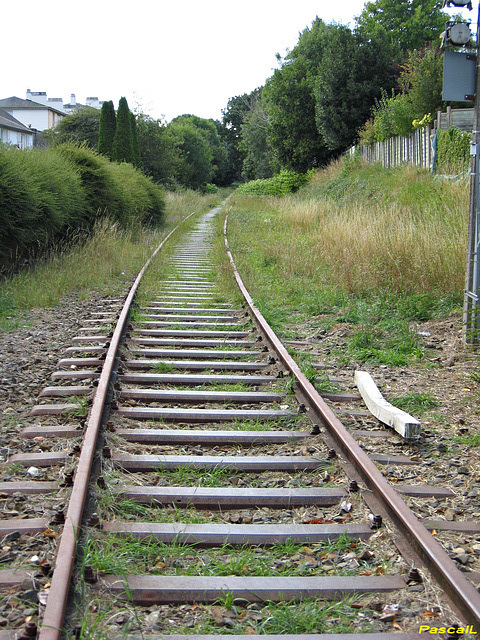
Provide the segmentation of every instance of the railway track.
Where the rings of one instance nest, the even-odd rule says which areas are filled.
[[[52,376],[54,384],[45,388],[30,413],[33,422],[23,430],[23,438],[36,450],[10,456],[10,479],[0,484],[0,494],[6,505],[22,499],[43,503],[43,516],[0,519],[6,568],[0,571],[2,594],[14,603],[25,601],[25,592],[35,604],[19,626],[0,629],[0,640],[76,638],[213,638],[223,634],[239,639],[256,633],[277,638],[343,638],[343,632],[362,632],[366,640],[387,636],[415,637],[421,627],[461,625],[475,630],[480,624],[480,594],[405,504],[401,495],[446,497],[443,487],[391,486],[381,472],[381,464],[402,465],[416,464],[409,456],[366,454],[305,377],[256,308],[230,259],[245,305],[237,305],[218,294],[212,252],[214,209],[183,237],[169,258],[169,276],[158,283],[157,296],[132,307],[143,273],[138,278],[122,308],[115,299],[85,323]],[[398,604],[417,597],[434,604],[426,613],[399,622]],[[25,536],[32,541],[32,556],[15,557],[11,550]],[[39,469],[50,469],[57,480],[34,479]],[[304,622],[281,622],[286,613]],[[329,398],[335,402],[352,398],[338,394]],[[442,522],[429,522],[428,529],[441,528]]]

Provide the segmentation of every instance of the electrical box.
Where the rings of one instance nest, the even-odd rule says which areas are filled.
[[[447,101],[464,102],[469,102],[474,101],[475,95],[476,55],[471,53],[463,53],[451,51],[444,51],[444,58],[443,89],[442,99]]]

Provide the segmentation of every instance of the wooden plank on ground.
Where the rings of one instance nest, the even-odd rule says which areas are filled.
[[[420,434],[420,422],[405,412],[392,405],[385,400],[368,372],[362,371],[356,371],[354,378],[361,395],[368,408],[374,416],[382,422],[394,428],[403,437],[408,439],[417,438]]]

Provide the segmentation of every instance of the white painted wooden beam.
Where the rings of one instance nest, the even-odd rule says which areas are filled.
[[[365,403],[371,413],[379,420],[386,425],[390,426],[402,436],[407,439],[411,439],[418,438],[420,434],[420,422],[399,408],[395,407],[385,400],[369,373],[364,371],[356,371],[354,375],[354,380]]]

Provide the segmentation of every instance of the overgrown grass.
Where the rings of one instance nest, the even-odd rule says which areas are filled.
[[[234,195],[228,225],[229,242],[240,272],[260,309],[284,337],[289,337],[296,324],[318,315],[313,326],[328,329],[340,322],[352,325],[352,340],[346,358],[401,366],[424,355],[421,340],[412,328],[413,324],[448,315],[461,307],[464,283],[469,190],[467,183],[436,180],[426,171],[411,167],[389,170],[356,160],[337,163],[315,174],[297,194],[279,198]]]

